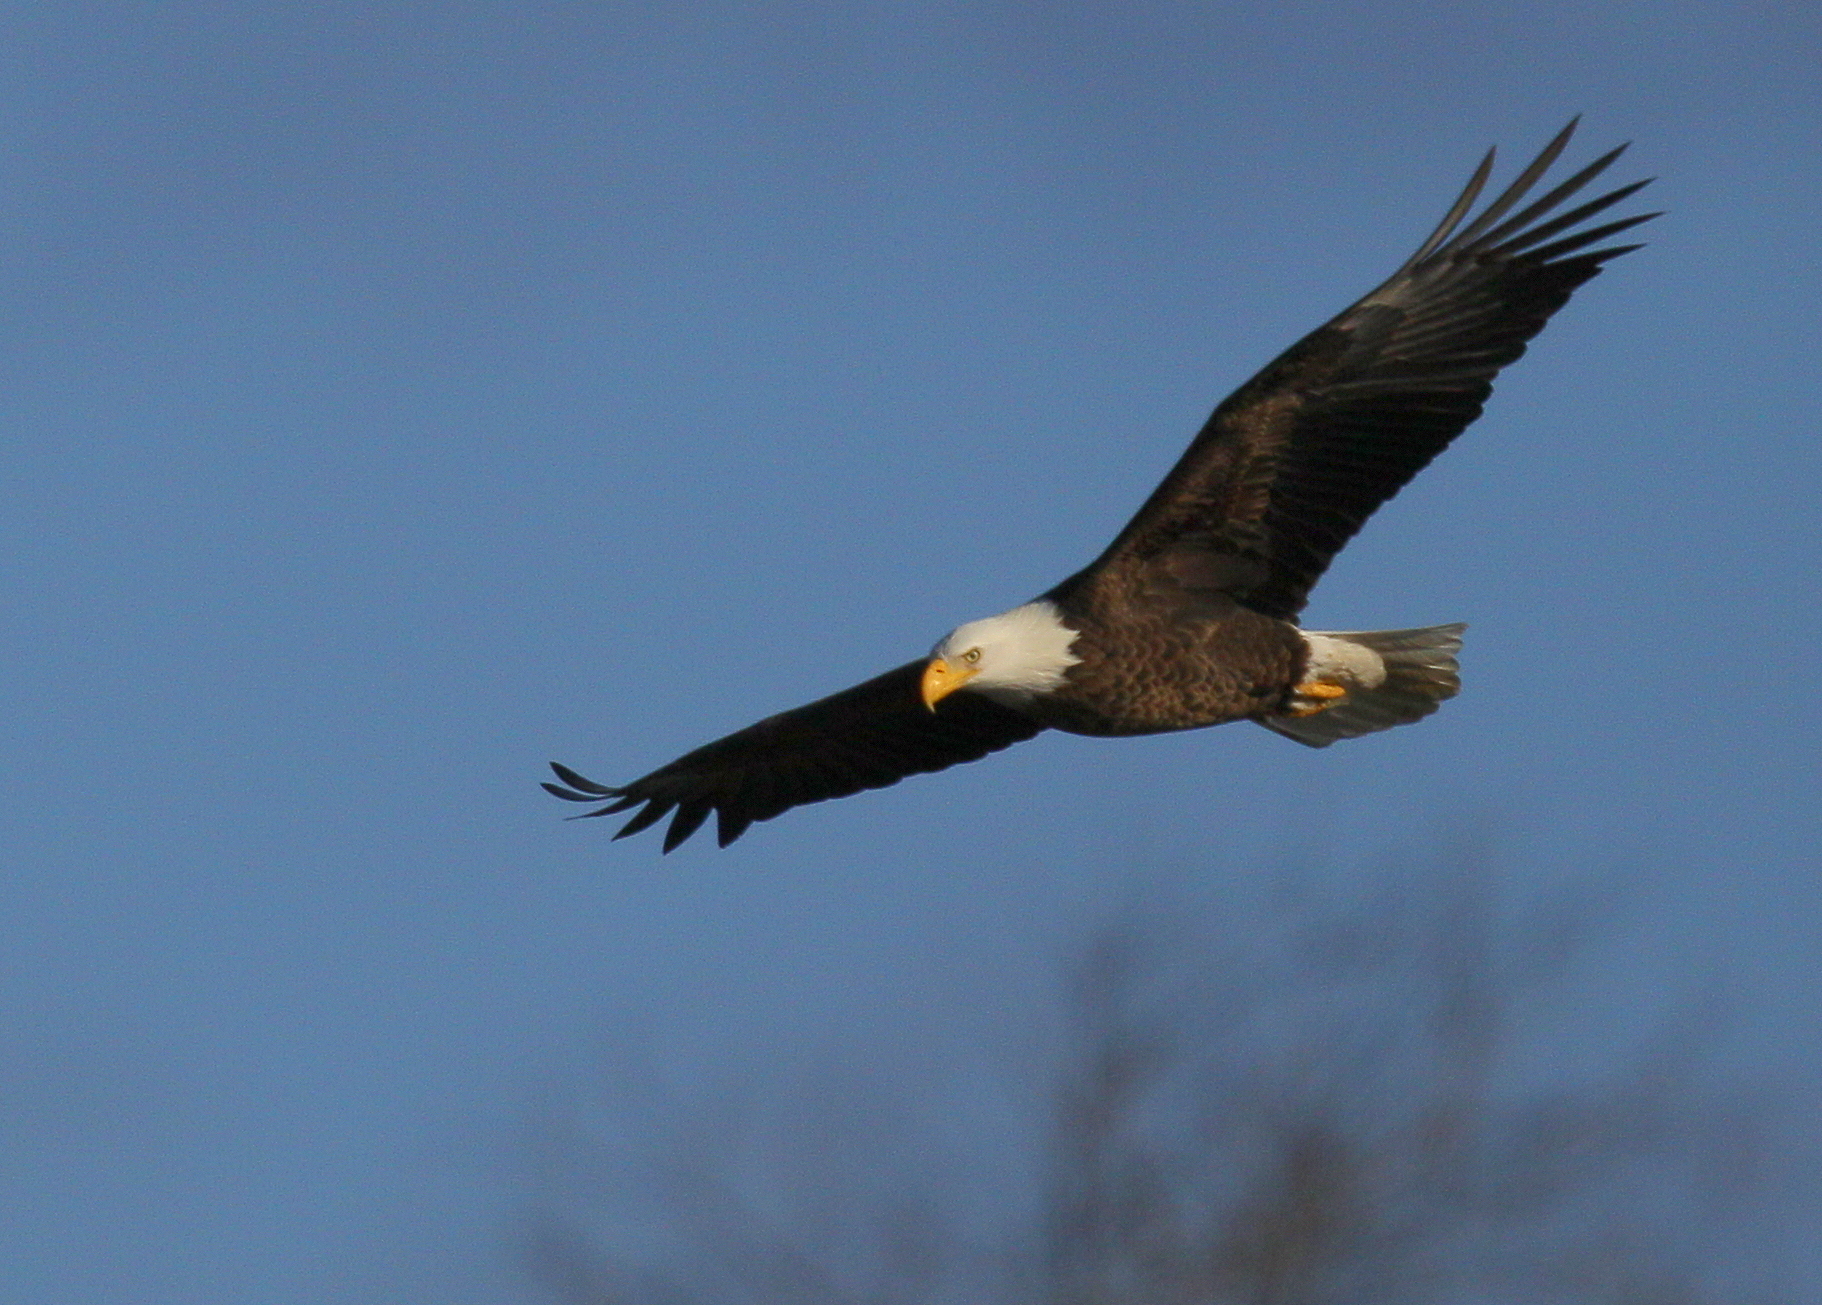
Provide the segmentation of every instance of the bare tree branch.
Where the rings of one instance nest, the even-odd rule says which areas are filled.
[[[1046,1151],[1034,1248],[998,1257],[1026,1271],[994,1278],[977,1273],[938,1197],[910,1185],[872,1206],[820,1181],[815,1170],[773,1159],[758,1181],[738,1170],[742,1139],[714,1129],[691,1138],[649,1130],[660,1146],[645,1168],[645,1191],[660,1204],[672,1256],[653,1270],[572,1220],[538,1220],[529,1254],[542,1284],[564,1305],[938,1305],[949,1300],[1030,1305],[1452,1305],[1495,1300],[1541,1305],[1722,1305],[1697,1240],[1677,1234],[1721,1200],[1735,1207],[1756,1189],[1754,1110],[1700,1087],[1705,1051],[1720,1031],[1715,1007],[1672,1016],[1638,1056],[1591,1083],[1550,1082],[1530,1067],[1519,1029],[1535,1011],[1574,1011],[1573,967],[1604,904],[1587,898],[1520,916],[1502,908],[1473,862],[1403,877],[1381,897],[1335,912],[1300,906],[1274,935],[1165,936],[1175,931],[1128,922],[1093,937],[1067,972],[1067,1046],[1041,1110]],[[805,1195],[816,1190],[824,1210],[872,1211],[873,1232],[848,1221],[849,1246],[816,1234]],[[584,1168],[601,1160],[581,1144],[570,1150]],[[802,1154],[828,1154],[797,1132]]]

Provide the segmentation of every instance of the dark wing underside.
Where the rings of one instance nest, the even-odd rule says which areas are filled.
[[[1625,147],[1609,152],[1517,213],[1511,212],[1561,153],[1576,125],[1572,121],[1498,199],[1458,231],[1488,177],[1494,155],[1490,152],[1449,214],[1416,254],[1383,285],[1287,351],[1218,407],[1175,467],[1082,581],[1106,568],[1139,567],[1185,588],[1221,592],[1264,614],[1290,619],[1301,610],[1314,583],[1364,521],[1480,414],[1498,370],[1517,359],[1553,313],[1607,261],[1639,246],[1588,247],[1656,214],[1582,225],[1647,183],[1628,185],[1560,213],[1554,211],[1612,163]]]
[[[543,784],[555,796],[577,802],[608,802],[586,816],[606,816],[644,805],[614,837],[636,834],[676,810],[663,842],[665,853],[682,843],[715,812],[719,844],[725,848],[755,821],[773,818],[792,807],[888,786],[909,775],[935,771],[978,758],[1034,736],[1044,727],[1025,715],[974,693],[951,694],[934,713],[923,704],[918,685],[927,662],[920,659],[852,688],[765,720],[696,750],[623,787],[600,785],[561,765],[551,764],[562,784]]]

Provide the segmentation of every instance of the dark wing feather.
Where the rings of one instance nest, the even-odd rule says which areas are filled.
[[[923,704],[918,687],[926,662],[921,659],[836,694],[770,718],[696,750],[625,786],[599,785],[560,764],[551,765],[562,785],[544,782],[545,790],[568,801],[607,803],[586,816],[605,816],[641,807],[615,837],[635,834],[675,811],[663,844],[669,853],[715,813],[719,845],[728,846],[754,822],[772,818],[792,807],[886,786],[912,774],[935,771],[975,759],[1033,736],[1044,728],[1028,716],[974,693],[957,693],[941,701],[933,713]]]
[[[1576,125],[1573,120],[1500,197],[1462,228],[1491,170],[1491,151],[1445,219],[1404,266],[1376,290],[1292,347],[1218,407],[1181,460],[1082,580],[1105,568],[1140,566],[1187,589],[1220,591],[1265,614],[1290,619],[1302,609],[1312,585],[1366,520],[1480,414],[1498,370],[1517,359],[1555,311],[1606,262],[1639,246],[1588,247],[1657,215],[1648,214],[1575,229],[1648,183],[1628,185],[1549,218],[1558,206],[1606,169],[1625,147],[1611,151],[1508,218],[1561,153]]]

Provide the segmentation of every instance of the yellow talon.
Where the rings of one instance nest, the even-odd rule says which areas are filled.
[[[1340,685],[1323,681],[1309,681],[1295,687],[1292,693],[1291,704],[1285,714],[1295,717],[1311,716],[1335,706],[1348,695],[1346,688]]]

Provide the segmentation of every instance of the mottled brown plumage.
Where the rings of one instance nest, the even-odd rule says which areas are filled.
[[[1173,582],[1159,583],[1148,565],[1095,568],[1051,593],[1067,624],[1081,632],[1073,647],[1082,660],[1065,672],[1061,687],[1034,700],[1026,710],[1047,726],[1085,735],[1120,736],[1183,730],[1254,717],[1281,709],[1291,688],[1301,681],[1308,654],[1295,626],[1249,609],[1222,593],[1187,594]]]
[[[921,661],[711,743],[623,787],[597,784],[560,765],[549,792],[573,802],[604,802],[591,817],[641,808],[616,836],[632,834],[675,812],[663,846],[669,852],[716,812],[721,845],[785,810],[977,758],[1050,728],[1095,735],[1144,734],[1250,718],[1313,747],[1420,718],[1455,691],[1460,626],[1334,635],[1300,631],[1294,622],[1316,580],[1364,521],[1478,416],[1499,370],[1514,360],[1575,289],[1636,244],[1589,248],[1655,215],[1583,225],[1647,183],[1633,183],[1559,213],[1555,210],[1611,164],[1624,147],[1609,152],[1520,210],[1518,206],[1570,140],[1572,121],[1494,202],[1462,226],[1492,168],[1491,151],[1436,231],[1390,279],[1280,356],[1219,406],[1175,466],[1099,559],[1031,605],[957,629],[928,669]],[[1008,670],[978,673],[984,649]]]

